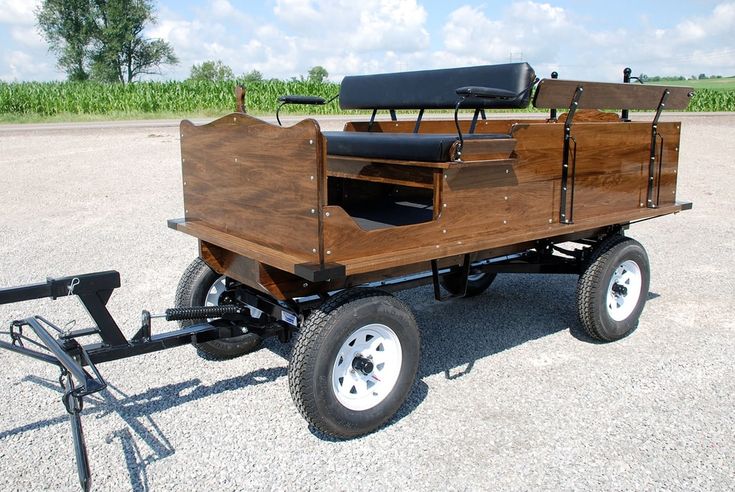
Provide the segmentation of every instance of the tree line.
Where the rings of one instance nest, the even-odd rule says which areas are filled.
[[[70,81],[92,81],[129,83],[145,75],[160,75],[162,67],[180,63],[172,46],[164,40],[146,38],[143,33],[147,27],[156,23],[156,11],[152,0],[43,0],[35,12],[40,32],[57,58],[58,67],[63,70]],[[215,81],[236,79],[230,67],[218,60],[193,65],[189,79]],[[309,69],[307,80],[302,76],[300,80],[323,82],[329,74],[321,65]],[[265,81],[259,71],[253,70],[237,78],[245,83]]]
[[[259,70],[253,70],[240,76],[235,76],[232,68],[225,64],[220,60],[210,60],[192,66],[189,80],[200,81],[232,81],[236,80],[244,83],[263,82],[267,81]],[[327,70],[321,66],[314,66],[309,70],[306,79],[302,75],[300,78],[292,77],[290,81],[306,81],[320,83],[324,82],[328,76]]]

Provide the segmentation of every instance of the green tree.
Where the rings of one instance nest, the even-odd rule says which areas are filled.
[[[262,73],[254,69],[249,72],[245,74],[241,77],[244,83],[263,82],[263,77]]]
[[[220,59],[216,61],[205,61],[198,65],[196,64],[192,66],[191,73],[189,79],[197,81],[221,81],[232,80],[235,78],[232,69],[228,66],[224,64]]]
[[[314,66],[309,70],[308,75],[308,81],[312,82],[321,83],[328,77],[328,72],[324,67],[320,66]]]
[[[43,0],[36,12],[40,30],[59,59],[59,66],[64,69],[71,80],[84,80],[90,77],[99,80],[114,82],[128,83],[142,75],[160,73],[161,66],[178,63],[172,47],[163,40],[144,38],[143,33],[145,27],[156,22],[152,0]]]
[[[56,54],[59,68],[65,71],[69,80],[76,81],[83,81],[89,79],[89,69],[88,65],[91,45],[95,29],[94,17],[90,14],[90,0],[44,0],[35,12],[37,17],[39,31],[48,42],[50,51]]]
[[[91,0],[97,13],[97,32],[96,39],[98,46],[92,56],[92,77],[104,81],[127,83],[142,75],[160,74],[161,65],[173,65],[179,63],[172,47],[162,39],[149,39],[142,37],[146,25],[155,23],[154,7],[151,0]]]

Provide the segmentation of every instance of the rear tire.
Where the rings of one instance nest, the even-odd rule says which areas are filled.
[[[214,305],[219,305],[218,296],[224,288],[224,282],[225,278],[210,268],[199,256],[187,267],[181,278],[176,292],[175,307],[188,307]],[[248,333],[240,336],[212,341],[194,345],[199,355],[207,360],[224,360],[234,358],[252,352],[260,347],[263,338],[254,333]],[[179,321],[179,327],[184,328],[197,323],[206,322],[206,318],[199,320],[187,320]]]
[[[385,424],[403,405],[415,380],[420,355],[420,335],[413,315],[405,304],[387,293],[373,289],[360,288],[341,292],[327,301],[307,317],[294,347],[289,365],[289,387],[294,403],[307,422],[320,431],[338,438],[350,438],[370,433]]]
[[[466,292],[464,297],[471,297],[479,295],[488,289],[494,281],[498,274],[484,272],[475,274],[469,273]],[[461,294],[463,288],[461,271],[459,267],[453,267],[450,272],[441,277],[440,282],[443,288],[452,295],[457,296]]]
[[[588,265],[579,279],[577,293],[577,303],[580,322],[588,335],[594,339],[606,342],[616,341],[627,336],[635,330],[646,301],[650,280],[650,270],[649,261],[645,250],[641,244],[634,240],[621,235],[616,235],[602,241],[594,252]]]

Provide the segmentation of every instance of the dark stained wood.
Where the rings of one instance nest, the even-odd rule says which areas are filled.
[[[206,125],[196,126],[185,120],[181,125],[181,138],[185,220],[222,233],[220,240],[236,238],[282,254],[286,256],[300,259],[299,263],[319,261],[319,212],[320,206],[319,183],[324,167],[322,137],[317,123],[312,120],[305,120],[289,128],[280,128],[243,114],[235,113]],[[207,239],[213,243],[218,244],[216,239]]]
[[[204,241],[199,241],[200,257],[219,274],[225,275],[260,291],[270,295],[279,300],[287,300],[295,297],[312,295],[317,292],[325,292],[342,288],[344,281],[315,283],[309,282],[295,275]]]
[[[276,267],[292,273],[296,264],[304,263],[305,256],[296,256],[285,252],[280,249],[247,240],[218,230],[203,222],[186,220],[176,224],[176,230],[180,231],[222,248]]]
[[[466,161],[497,160],[509,158],[517,143],[515,139],[510,138],[504,139],[470,140],[464,140],[462,147],[461,160]],[[456,150],[459,142],[455,143],[450,151],[450,156],[456,155]]]
[[[281,299],[329,290],[398,274],[426,270],[429,260],[439,258],[455,261],[461,254],[512,249],[539,239],[589,234],[602,228],[681,211],[675,195],[680,135],[679,123],[659,123],[659,132],[663,138],[663,161],[657,181],[661,186],[659,209],[645,207],[651,123],[623,122],[600,113],[580,111],[571,132],[577,149],[574,225],[559,224],[562,157],[563,123],[521,120],[488,121],[489,132],[509,132],[513,138],[480,142],[469,160],[440,163],[381,160],[326,155],[325,141],[316,123],[307,121],[284,130],[243,115],[230,115],[205,128],[182,123],[182,149],[187,219],[174,227],[201,239],[203,258],[217,270]],[[340,206],[327,206],[327,176],[380,182],[434,190],[434,218],[430,222],[364,231]],[[344,264],[348,279],[312,284],[294,274],[296,264]],[[421,131],[453,132],[453,121],[425,121]],[[412,122],[381,122],[380,129],[412,127]],[[351,124],[353,130],[360,130],[360,122]]]
[[[328,176],[338,177],[393,184],[432,189],[434,185],[434,176],[435,170],[427,167],[419,167],[378,163],[363,159],[359,160],[337,156],[328,156]]]
[[[582,109],[575,112],[573,119],[573,123],[584,122],[617,122],[621,120],[617,113],[600,111],[595,109]],[[567,113],[562,113],[557,118],[558,123],[566,123]]]
[[[367,231],[362,231],[340,207],[326,207],[331,216],[325,220],[325,247],[333,261],[345,264],[348,274],[438,257],[500,246],[507,240],[521,241],[608,225],[678,211],[671,200],[664,208],[655,210],[644,207],[650,139],[650,123],[632,123],[593,121],[576,123],[571,132],[577,143],[577,162],[575,196],[575,225],[559,224],[559,212],[562,160],[563,125],[559,123],[517,123],[512,131],[517,143],[513,158],[494,166],[449,168],[442,171],[441,187],[435,195],[435,219],[429,223]],[[665,141],[677,142],[678,130],[676,123],[661,123]],[[675,165],[665,155],[674,156],[669,148],[673,144],[665,143],[664,170]]]
[[[386,159],[365,158],[337,155],[329,155],[327,159],[330,164],[334,163],[338,166],[342,164],[352,166],[379,164],[391,166],[406,166],[415,168],[448,169],[468,167],[475,167],[494,166],[506,159],[498,158],[442,162],[416,161],[406,161]]]
[[[569,108],[576,88],[581,85],[584,91],[579,102],[578,109],[627,109],[653,110],[657,108],[665,90],[669,89],[670,93],[664,109],[675,110],[682,110],[686,109],[693,94],[693,88],[666,86],[614,83],[591,82],[555,79],[543,79],[538,84],[533,104],[538,108]]]
[[[657,187],[657,192],[654,201],[660,205],[669,205],[676,202],[676,189],[678,174],[678,166],[680,139],[680,124],[675,122],[666,122],[657,124],[658,134],[662,137],[658,141],[659,146],[663,145],[663,160],[659,175],[658,159],[661,154],[658,150],[655,158],[657,158],[655,182]],[[662,138],[663,144],[660,143]]]
[[[343,261],[346,267],[347,275],[351,275],[396,267],[409,263],[421,261],[425,258],[440,258],[460,254],[471,251],[475,248],[487,249],[546,238],[558,235],[569,234],[580,231],[586,231],[599,228],[599,224],[623,224],[634,221],[647,219],[678,212],[682,210],[681,204],[663,206],[657,209],[641,208],[634,212],[614,212],[598,217],[593,220],[579,220],[571,225],[550,224],[546,227],[526,228],[522,230],[505,231],[501,234],[487,231],[480,231],[473,237],[469,237],[462,241],[443,241],[435,245],[421,246],[401,251],[391,251],[386,248],[372,249],[373,254]],[[406,241],[410,239],[410,234],[406,234]],[[468,248],[469,243],[472,247]]]

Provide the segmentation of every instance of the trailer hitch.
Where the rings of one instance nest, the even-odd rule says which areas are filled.
[[[78,297],[96,324],[91,328],[65,331],[43,317],[37,315],[11,322],[8,331],[0,334],[9,336],[10,341],[0,340],[0,347],[57,366],[60,371],[59,381],[63,393],[62,402],[70,420],[78,476],[82,490],[89,491],[91,487],[91,473],[81,419],[85,397],[105,390],[107,384],[97,369],[96,364],[195,343],[199,343],[242,335],[252,330],[265,332],[265,321],[259,322],[250,316],[249,305],[267,314],[268,318],[277,322],[285,337],[298,323],[298,317],[294,309],[278,303],[243,285],[234,286],[236,302],[218,306],[171,308],[158,316],[143,310],[141,327],[130,340],[126,339],[106,307],[113,290],[120,286],[119,272],[107,271],[47,280],[43,283],[10,288],[0,288],[0,305],[40,298]],[[183,320],[201,320],[194,325],[156,335],[151,334],[151,318],[164,318],[168,321]],[[92,335],[100,337],[101,343],[82,345],[76,339]],[[25,328],[33,332],[35,339],[24,335]]]

